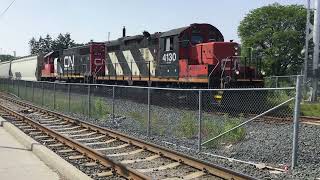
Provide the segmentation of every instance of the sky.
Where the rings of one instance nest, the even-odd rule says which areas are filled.
[[[281,4],[300,4],[305,5],[306,0],[201,0],[49,0],[16,0],[6,13],[0,17],[0,54],[13,54],[13,50],[20,56],[28,55],[30,51],[28,43],[32,37],[44,36],[49,33],[54,38],[60,33],[64,33],[69,32],[74,40],[78,43],[85,43],[90,41],[91,39],[98,42],[107,40],[108,36],[108,32],[110,32],[110,40],[119,38],[122,34],[122,27],[126,26],[128,36],[140,34],[145,30],[151,33],[156,32],[161,32],[195,23],[208,23],[213,25],[219,29],[227,40],[231,40],[240,41],[237,32],[237,28],[241,20],[252,10],[256,8],[277,2]],[[8,7],[12,0],[0,0],[0,14]]]

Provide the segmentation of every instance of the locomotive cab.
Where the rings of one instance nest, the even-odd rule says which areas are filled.
[[[158,63],[157,74],[159,77],[166,78],[175,78],[183,82],[191,82],[204,84],[207,83],[209,87],[218,87],[222,88],[232,83],[237,84],[238,81],[243,81],[244,76],[247,80],[251,81],[252,77],[244,74],[249,71],[247,67],[243,67],[240,63],[240,45],[234,42],[224,42],[224,38],[221,32],[213,26],[209,24],[192,24],[189,26],[162,33],[160,38]]]

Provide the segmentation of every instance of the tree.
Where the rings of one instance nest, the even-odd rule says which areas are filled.
[[[38,54],[42,53],[43,54],[56,50],[61,50],[77,46],[81,45],[83,44],[78,44],[73,41],[75,40],[72,40],[70,33],[62,34],[60,33],[57,38],[53,40],[52,37],[48,34],[47,34],[44,39],[41,35],[38,40],[33,37],[29,42],[30,49],[30,53],[33,54]]]
[[[34,37],[29,41],[30,50],[31,52],[29,53],[34,54],[38,54],[40,50],[39,43]]]
[[[0,62],[9,61],[14,59],[15,57],[11,55],[0,54]]]
[[[255,57],[262,60],[262,67],[267,75],[279,75],[298,74],[300,71],[303,63],[303,59],[301,52],[304,46],[305,37],[306,9],[300,5],[281,5],[277,3],[259,8],[252,11],[241,21],[238,28],[238,32],[241,39],[242,46],[245,54],[248,53],[249,47],[252,47]]]
[[[64,35],[60,33],[53,43],[52,46],[53,46],[52,49],[55,50],[67,49],[75,46],[76,44],[71,38],[71,37],[70,33],[68,33],[64,34]]]

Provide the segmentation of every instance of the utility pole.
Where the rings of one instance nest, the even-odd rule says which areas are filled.
[[[315,4],[314,19],[313,40],[314,44],[313,65],[312,74],[313,72],[312,83],[312,88],[313,88],[312,92],[312,96],[311,98],[312,102],[318,101],[317,100],[317,93],[319,77],[317,77],[318,75],[319,58],[319,52],[320,28],[320,0],[315,0]]]
[[[307,81],[308,73],[308,69],[309,53],[309,42],[312,37],[312,34],[310,34],[310,29],[311,31],[310,24],[310,9],[311,5],[310,4],[310,0],[307,0],[307,11],[306,26],[306,30],[305,34],[306,32],[305,39],[305,55],[304,70],[303,83],[305,84]]]

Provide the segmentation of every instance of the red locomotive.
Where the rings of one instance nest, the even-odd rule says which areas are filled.
[[[130,36],[125,36],[125,28],[123,31],[123,37],[116,40],[103,43],[92,42],[85,46],[63,50],[62,52],[52,52],[44,56],[41,74],[41,80],[57,80],[84,81],[104,83],[122,83],[132,85],[151,85],[155,86],[168,85],[181,85],[209,87],[260,86],[263,84],[262,77],[256,68],[240,64],[240,47],[238,43],[232,42],[224,42],[224,37],[218,29],[209,24],[192,24],[189,26],[176,29],[161,33],[159,32],[152,34],[145,31],[142,35]]]

